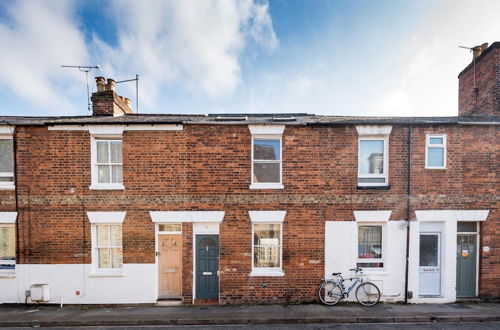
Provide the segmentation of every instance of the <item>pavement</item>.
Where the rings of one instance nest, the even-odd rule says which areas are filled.
[[[0,305],[0,327],[67,327],[78,326],[82,327],[99,326],[148,326],[161,325],[165,326],[198,325],[228,325],[299,324],[308,324],[391,323],[395,324],[414,323],[423,324],[437,322],[500,322],[500,303],[452,304],[422,304],[414,305],[392,304],[379,304],[373,307],[366,307],[356,304],[345,303],[333,307],[315,304],[293,305],[217,306],[178,306],[174,307],[156,306],[117,306],[113,307],[93,306],[67,306],[62,308],[52,305]]]

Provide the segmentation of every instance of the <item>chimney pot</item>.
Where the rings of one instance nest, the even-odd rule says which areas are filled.
[[[129,108],[131,108],[131,99],[129,98],[124,98],[124,101]]]
[[[101,92],[106,90],[105,82],[105,78],[101,76],[100,77],[96,77],[97,92]]]
[[[115,80],[114,80],[110,78],[108,78],[107,81],[106,90],[110,90],[115,91],[116,89],[116,84]]]

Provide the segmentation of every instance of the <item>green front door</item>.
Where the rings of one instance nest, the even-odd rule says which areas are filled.
[[[219,261],[218,263],[219,255],[219,235],[196,235],[196,299],[214,299],[218,298],[219,290],[219,278],[218,273]]]
[[[477,246],[476,234],[459,234],[457,236],[457,277],[457,283],[456,285],[457,297],[472,297],[476,296],[476,272],[477,258],[476,254]]]

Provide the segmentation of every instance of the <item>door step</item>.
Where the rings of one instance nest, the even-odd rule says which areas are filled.
[[[157,306],[181,306],[182,304],[182,300],[180,299],[158,299],[156,303]]]
[[[219,304],[219,300],[217,299],[194,299],[194,304],[197,305],[217,305]]]

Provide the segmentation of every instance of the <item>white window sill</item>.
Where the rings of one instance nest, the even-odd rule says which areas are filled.
[[[255,183],[250,185],[250,189],[284,189],[284,185],[280,183]]]
[[[0,271],[0,278],[15,278],[16,276],[15,271]]]
[[[88,188],[91,190],[125,190],[125,188],[123,184],[93,184]]]
[[[256,270],[254,269],[250,274],[250,276],[254,277],[258,276],[273,277],[282,277],[285,275],[283,271],[281,270],[264,270],[266,271],[260,270]]]
[[[434,169],[441,170],[445,170],[448,168],[444,167],[433,167],[425,166],[425,169],[429,169],[433,170]]]
[[[13,185],[0,185],[0,190],[15,190],[15,186]]]
[[[88,274],[89,277],[124,277],[124,274],[122,269],[118,269],[120,270],[104,271],[93,271],[93,272]]]
[[[385,276],[389,275],[389,273],[383,269],[379,270],[373,269],[363,269],[363,274],[366,275],[374,275]]]

